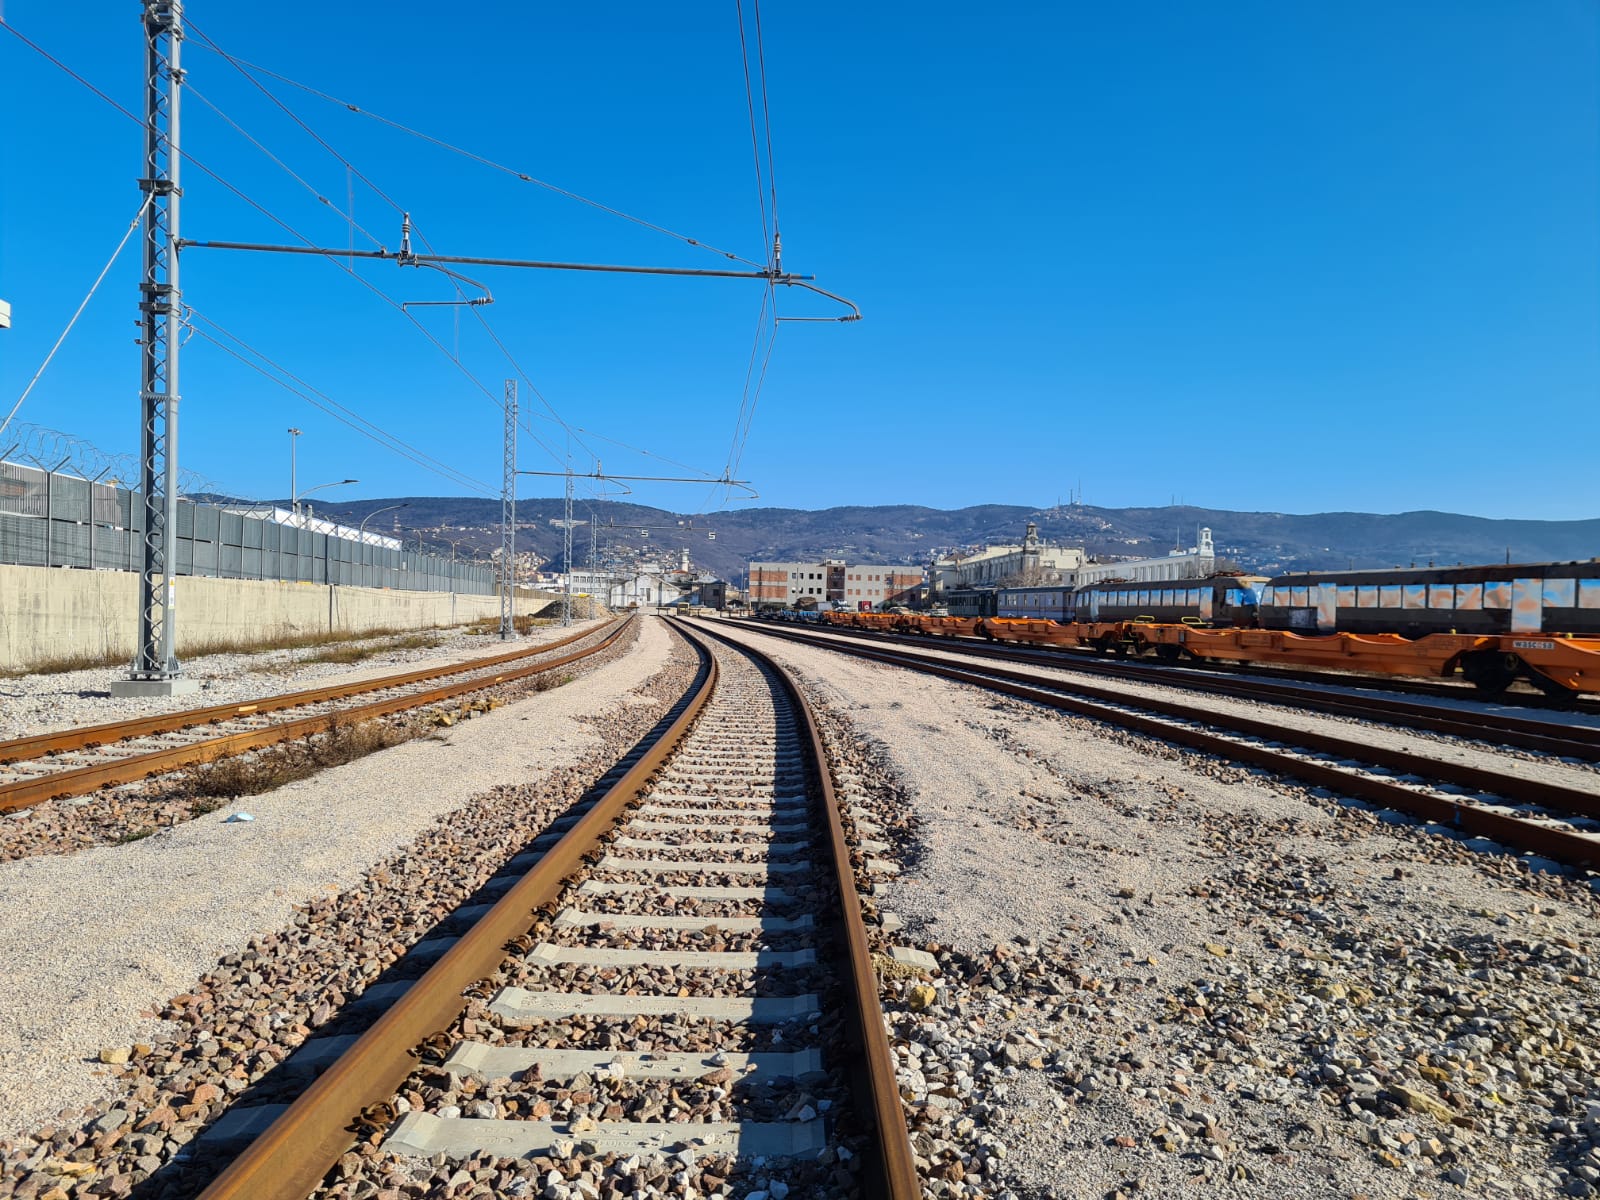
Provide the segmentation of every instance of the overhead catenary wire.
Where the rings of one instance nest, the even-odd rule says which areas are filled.
[[[378,445],[451,482],[489,496],[499,494],[492,486],[429,455],[334,399],[205,314],[188,307],[184,316],[195,335],[226,353]],[[191,324],[196,319],[215,330],[215,334]],[[223,337],[240,349],[226,344]]]
[[[434,335],[396,300],[341,260],[338,254],[317,248],[315,242],[261,203],[186,151],[181,151],[182,158],[302,243],[312,252],[326,259],[403,315],[494,405],[501,405],[500,399]],[[96,85],[10,25],[5,23],[5,28],[26,45],[99,98],[141,127],[145,124],[139,117]],[[549,446],[535,439],[551,457],[561,461]]]
[[[212,51],[228,63],[324,150],[345,168],[348,178],[358,178],[397,214],[406,215],[408,211],[367,173],[359,169],[352,160],[336,148],[269,88],[254,77],[241,61],[227,52],[207,34],[194,25],[191,19],[188,30],[200,39],[199,44]],[[481,305],[470,302],[461,285],[461,278],[454,272],[439,266],[440,271],[448,277],[460,301],[467,304],[481,325],[522,380],[535,394],[557,424],[571,433],[572,429],[521,367],[481,310]],[[526,417],[519,414],[518,425],[552,458],[558,458],[553,448],[543,441],[527,422]],[[433,253],[433,246],[423,231],[413,223],[410,228],[429,251]],[[453,357],[459,363],[459,350]]]
[[[213,44],[208,45],[204,42],[198,43],[202,48],[227,59],[237,67],[264,75],[354,113],[494,170],[686,244],[753,267],[761,267],[761,263],[719,248],[701,239],[686,235],[565,188],[372,111],[270,69],[229,54]]]
[[[775,346],[777,330],[777,325],[775,319],[766,343],[766,348],[751,396],[750,405],[743,430],[738,439],[737,447],[727,472],[729,476],[738,470],[746,444]]]
[[[4,432],[38,383],[128,243],[154,199],[154,192],[146,195],[114,251],[92,284],[65,327],[20,395],[0,424],[0,433]]]
[[[725,257],[756,266],[760,265],[702,242],[548,183],[436,138],[359,108],[280,74],[234,58],[212,43],[207,48],[227,60],[314,139],[345,166],[347,178],[358,177],[394,208],[400,207],[377,184],[337,151],[260,82],[248,73],[253,70],[328,101],[341,104],[350,110],[392,126],[408,134],[527,181],[679,240],[721,254]],[[380,288],[355,272],[350,262],[341,262],[334,252],[316,247],[312,241],[275,213],[190,154],[184,153],[184,159],[308,247],[312,253],[321,254],[403,315],[495,405],[500,403],[495,393],[412,314],[402,305]],[[773,240],[769,249],[769,264],[776,261],[778,251],[776,222],[777,204],[769,96],[765,75],[764,46],[758,4],[755,11],[757,73],[760,85],[762,114],[761,125],[764,136],[766,157],[765,188],[761,188],[762,178],[761,146],[756,127],[754,91],[750,74],[742,11],[740,15],[741,46],[744,51],[747,95],[747,109],[751,120],[753,156],[757,175],[759,205],[762,210],[764,232],[766,228],[766,202],[771,199]],[[772,355],[777,316],[775,295],[770,282],[763,297],[763,313],[768,303],[772,303],[774,324],[754,387],[750,387],[751,367],[760,348],[759,337],[752,349],[751,362],[747,364],[745,393],[741,399],[730,462],[739,462],[749,434],[753,415]],[[485,330],[527,384],[533,388],[553,421],[568,431],[569,435],[586,435],[618,445],[645,456],[654,457],[705,477],[713,483],[710,473],[675,461],[584,428],[572,425],[563,419],[516,361],[503,341],[480,312],[475,311]],[[138,117],[75,71],[17,31],[12,29],[15,36],[26,45],[91,92],[130,119],[142,125]],[[316,196],[319,202],[336,212],[341,210],[298,175],[210,101],[196,93],[199,98],[225,121]],[[553,458],[560,457],[532,431],[524,420],[523,425],[535,442]],[[357,228],[353,215],[354,206],[352,189],[351,201],[343,215],[353,230]],[[801,283],[804,287],[835,299],[831,294]],[[375,244],[379,240],[363,227],[362,232]],[[451,276],[458,295],[462,294],[460,284]],[[209,37],[200,33],[201,42],[210,43]],[[858,319],[859,312],[842,320]],[[726,469],[722,478],[727,479],[731,473]],[[585,444],[584,448],[593,454],[592,449]]]
[[[772,232],[768,217],[752,81],[743,10],[743,0],[734,0],[736,9],[753,160],[755,173],[756,191],[761,219],[763,244],[768,255],[768,267],[772,266]]]
[[[342,210],[286,163],[201,92],[190,82],[185,81],[185,95],[192,95],[213,112],[230,127],[249,142],[312,195],[321,203],[346,220],[352,231],[359,230],[374,246],[382,246],[381,240],[355,221],[352,211]]]
[[[229,53],[202,31],[195,30],[201,44],[231,64],[320,146],[344,166],[348,174],[359,179],[399,215],[408,211],[368,174],[364,172],[279,97],[248,73],[252,69],[318,96],[324,94],[273,72],[248,64]],[[480,307],[470,307],[473,315],[519,377],[544,407],[550,420],[572,436],[591,458],[599,457],[583,438],[585,434],[643,455],[713,478],[712,473],[650,452],[568,422],[554,406],[521,365]],[[528,423],[530,418],[541,417],[536,413],[519,413],[518,425],[553,458],[559,457],[537,434]],[[413,223],[413,232],[431,253],[434,247],[423,230]],[[450,277],[459,298],[466,298],[453,273]]]
[[[773,251],[774,267],[778,266],[778,246],[781,242],[773,151],[771,121],[760,9],[760,0],[752,0],[756,35],[757,55],[767,162],[767,179],[770,197],[773,231]]]
[[[764,292],[741,391],[740,407],[736,415],[735,425],[724,469],[724,477],[731,477],[736,469],[737,460],[741,457],[759,396],[759,385],[752,393],[752,380],[756,377],[755,366],[764,337],[776,338],[775,319],[769,325],[768,314],[769,303],[772,308],[772,317],[776,318],[776,298],[770,286]],[[707,496],[707,505],[716,496],[716,487]],[[765,364],[764,360],[761,379],[765,377]],[[770,359],[770,340],[768,356]]]

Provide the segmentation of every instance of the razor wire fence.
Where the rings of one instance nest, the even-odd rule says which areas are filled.
[[[297,523],[282,509],[216,506],[178,499],[174,544],[175,574],[233,579],[275,580],[420,591],[446,591],[487,595],[496,592],[495,568],[404,547],[397,539],[348,529],[326,521],[302,519]],[[144,507],[140,494],[113,484],[0,460],[0,564],[136,571],[142,566]]]

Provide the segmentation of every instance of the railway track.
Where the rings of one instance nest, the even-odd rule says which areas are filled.
[[[108,787],[139,782],[160,774],[413,709],[439,704],[471,693],[534,676],[583,659],[613,644],[627,629],[627,619],[618,619],[604,626],[531,647],[475,660],[282,694],[245,702],[204,707],[8,740],[0,743],[0,813],[17,811],[51,800],[85,795]],[[550,659],[552,652],[592,638],[594,643]]]
[[[1352,681],[1325,673],[1301,672],[1293,678],[1309,680],[1311,686],[1299,686],[1274,679],[1245,678],[1216,668],[1154,667],[1101,659],[1076,652],[1042,651],[996,645],[973,639],[912,638],[830,626],[824,633],[805,632],[804,636],[845,638],[890,647],[901,645],[981,659],[1077,672],[1093,676],[1311,710],[1328,715],[1372,721],[1590,762],[1600,762],[1600,728],[1562,724],[1489,711],[1462,711],[1375,694],[1352,695],[1329,687],[1352,686]],[[1433,693],[1461,700],[1474,700],[1474,694],[1446,686]],[[1391,691],[1390,681],[1382,681],[1382,691]]]
[[[326,1068],[286,1109],[234,1107],[202,1140],[218,1146],[263,1129],[205,1189],[202,1200],[301,1200],[358,1142],[374,1155],[434,1165],[534,1157],[548,1195],[599,1195],[602,1177],[631,1195],[664,1180],[709,1191],[734,1172],[754,1186],[770,1175],[804,1194],[854,1194],[910,1200],[920,1194],[884,1026],[845,827],[815,720],[791,682],[758,651],[687,632],[702,661],[700,676],[670,714],[551,830],[511,861],[447,927],[471,926],[416,943],[396,973],[414,959],[414,980],[371,988],[356,1002],[380,1014],[355,1038],[311,1040],[299,1055]]]
[[[1589,870],[1600,870],[1600,791],[1592,790],[1370,744],[1359,739],[1285,727],[1245,716],[987,664],[968,666],[929,654],[827,638],[761,625],[742,626],[764,634],[967,684],[1097,720],[1278,773],[1476,837]]]

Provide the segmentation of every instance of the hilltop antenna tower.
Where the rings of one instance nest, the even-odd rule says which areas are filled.
[[[141,295],[141,478],[144,516],[137,643],[128,678],[112,683],[113,696],[177,695],[198,692],[198,681],[183,679],[175,648],[175,557],[180,339],[174,335],[181,308],[178,252],[180,204],[180,95],[183,73],[179,60],[183,36],[181,0],[145,0],[143,19],[146,46],[145,135],[144,175],[138,185],[150,197],[144,225]]]

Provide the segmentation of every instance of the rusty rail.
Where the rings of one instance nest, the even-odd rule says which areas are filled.
[[[1371,686],[1395,691],[1394,679],[1342,677],[1329,672],[1304,672],[1291,676],[1313,684],[1302,688],[1275,680],[1241,679],[1212,666],[1152,667],[1085,657],[1086,652],[989,643],[973,639],[939,639],[829,625],[825,634],[881,644],[897,641],[956,654],[1128,680],[1176,689],[1228,695],[1257,702],[1311,708],[1329,715],[1352,717],[1532,750],[1543,753],[1600,762],[1600,730],[1495,713],[1461,712],[1426,704],[1376,696],[1357,696],[1326,690],[1330,686]],[[1482,699],[1458,687],[1450,699]],[[1292,673],[1271,667],[1275,674],[1288,678]]]
[[[533,911],[555,899],[566,877],[574,872],[691,729],[716,687],[716,659],[698,645],[705,666],[701,682],[682,712],[643,757],[483,916],[272,1124],[247,1147],[204,1191],[199,1200],[304,1200],[351,1145],[351,1126],[361,1112],[390,1096],[417,1064],[412,1048],[453,1023],[465,1007],[464,988],[494,973],[506,957],[505,944],[533,926]]]
[[[553,641],[446,667],[426,668],[373,679],[304,690],[242,702],[223,704],[0,741],[0,764],[11,764],[61,752],[83,749],[144,736],[180,731],[191,727],[339,699],[434,678],[442,678],[509,663],[557,649],[605,629],[604,625]]]
[[[121,758],[113,761],[16,781],[0,786],[0,813],[26,808],[48,800],[86,794],[106,787],[136,782],[162,773],[269,746],[449,699],[552,670],[608,648],[629,626],[623,620],[594,646],[553,659],[461,682],[327,713]],[[449,675],[463,672],[449,667]]]
[[[806,735],[804,741],[816,770],[827,818],[851,985],[850,1040],[866,1071],[853,1074],[859,1110],[872,1117],[877,1163],[865,1195],[886,1200],[917,1200],[922,1194],[879,999],[878,981],[872,961],[849,848],[821,734],[813,712],[788,672],[763,652],[707,628],[703,632],[758,658],[772,669],[794,705]]]
[[[1263,768],[1347,795],[1583,868],[1600,870],[1600,838],[1429,795],[1397,783],[1368,777],[1199,729],[1155,720],[1112,707],[1110,703],[1132,705],[1176,719],[1205,723],[1234,733],[1280,741],[1425,777],[1444,779],[1527,803],[1585,815],[1600,815],[1600,795],[1298,730],[1156,700],[1128,697],[997,668],[966,668],[904,651],[839,643],[825,646],[834,652],[919,671],[1128,728],[1136,732]],[[768,635],[815,646],[825,645],[816,639],[789,631],[750,626]],[[1069,687],[1103,702],[1062,693]]]

